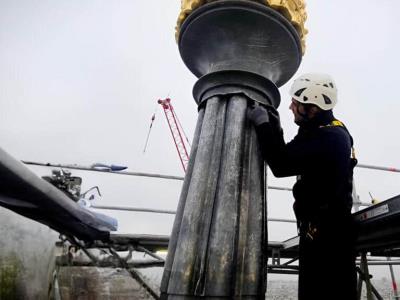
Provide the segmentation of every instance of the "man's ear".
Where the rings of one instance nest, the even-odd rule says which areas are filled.
[[[309,111],[311,115],[311,117],[315,116],[316,115],[322,111],[322,109],[315,105],[313,105],[310,107],[310,111]]]

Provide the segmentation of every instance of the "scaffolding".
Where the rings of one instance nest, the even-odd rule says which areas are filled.
[[[58,225],[52,226],[53,219],[45,223],[61,233],[61,239],[58,245],[61,249],[73,247],[84,253],[87,259],[82,261],[64,251],[61,255],[64,259],[58,259],[59,266],[68,265],[112,266],[126,268],[132,276],[145,287],[149,294],[157,300],[160,294],[145,281],[137,270],[141,268],[160,267],[164,266],[165,260],[157,251],[167,251],[169,236],[151,235],[125,235],[108,233],[107,235],[95,226],[91,227],[85,224],[88,235],[82,235],[86,238],[81,240],[76,233],[83,228],[71,227],[63,228]],[[400,195],[372,206],[368,203],[361,203],[357,197],[357,205],[368,207],[355,213],[354,217],[359,225],[360,233],[357,242],[357,249],[360,255],[357,261],[359,296],[364,285],[369,300],[382,298],[371,282],[372,277],[367,266],[380,265],[400,265],[400,228],[399,224],[400,216]],[[64,201],[69,201],[68,207],[78,205],[54,187],[50,188],[42,179],[32,173],[27,168],[4,153],[0,151],[0,169],[1,179],[14,184],[8,186],[24,187],[28,194],[22,194],[21,189],[11,190],[7,189],[8,196],[19,197],[21,202],[15,202],[14,207],[5,205],[3,201],[9,201],[4,196],[4,191],[0,189],[0,205],[4,206],[21,214],[30,216],[27,212],[29,206],[17,207],[24,201],[28,201],[32,195],[28,190],[46,185],[48,193],[46,201],[52,200],[59,205]],[[297,236],[281,242],[269,241],[267,250],[270,263],[267,267],[268,273],[289,274],[298,274],[298,268],[297,263],[299,238]],[[74,165],[46,164],[31,162],[25,162],[25,164],[48,167],[89,171],[132,176],[141,176],[171,180],[183,180],[182,177],[168,175],[121,171],[100,170]],[[138,213],[174,214],[176,211],[151,208],[91,205],[92,209],[128,211]],[[132,260],[132,252],[143,252],[150,258],[143,260]],[[268,222],[284,222],[295,223],[295,220],[275,218],[269,218]],[[394,296],[398,299],[393,269],[391,269]],[[291,191],[290,188],[269,185],[268,189]],[[367,166],[371,169],[382,170],[384,167]],[[384,171],[399,172],[398,169],[388,168]],[[101,251],[103,259],[96,254],[97,249]],[[35,219],[35,215],[31,214],[30,218]],[[377,259],[377,257],[384,257],[387,259]],[[29,177],[28,181],[20,180]],[[37,222],[44,222],[40,218]],[[79,209],[80,214],[85,212]]]

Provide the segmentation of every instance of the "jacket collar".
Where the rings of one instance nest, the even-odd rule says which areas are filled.
[[[321,126],[324,126],[330,124],[336,118],[334,118],[332,110],[327,110],[329,111],[322,111],[317,115],[313,118],[304,122],[301,124],[299,129],[310,130],[318,128]]]

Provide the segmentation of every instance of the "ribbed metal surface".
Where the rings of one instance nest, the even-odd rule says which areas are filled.
[[[185,181],[175,222],[161,288],[164,298],[173,299],[177,297],[230,297],[239,296],[256,298],[265,292],[265,280],[264,273],[266,260],[263,256],[266,240],[265,217],[264,180],[263,164],[258,148],[254,130],[246,120],[247,98],[236,95],[226,99],[215,97],[209,99],[201,111],[195,139],[198,143],[197,150],[191,154],[191,161]]]

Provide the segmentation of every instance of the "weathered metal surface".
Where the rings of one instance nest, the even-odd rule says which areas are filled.
[[[266,4],[280,13],[291,22],[298,32],[301,38],[303,51],[304,53],[305,47],[305,36],[307,32],[304,25],[307,18],[307,14],[305,8],[305,0],[247,0],[250,1]],[[181,0],[181,11],[178,17],[176,29],[176,33],[177,41],[180,31],[180,29],[187,16],[191,14],[195,10],[207,3],[222,0]]]
[[[190,71],[198,77],[214,72],[232,70],[246,71],[259,74],[270,80],[279,87],[288,81],[298,69],[302,58],[300,42],[298,34],[292,25],[281,15],[274,10],[264,5],[247,1],[231,1],[218,1],[210,3],[201,7],[188,16],[182,26],[178,44],[182,59]]]
[[[225,116],[225,103],[220,101],[216,96],[208,102],[205,111],[200,135],[198,151],[195,156],[191,156],[195,161],[193,172],[190,178],[190,183],[187,195],[185,207],[182,217],[176,251],[173,262],[171,275],[176,280],[170,280],[168,290],[177,290],[177,294],[187,294],[196,289],[197,282],[204,276],[203,266],[208,244],[208,237],[209,233],[217,182],[216,172],[218,173],[221,154],[223,131]],[[198,275],[198,267],[202,270]]]
[[[181,192],[180,197],[171,235],[168,246],[168,252],[167,257],[164,268],[164,275],[161,282],[160,291],[167,290],[170,276],[172,268],[173,260],[176,250],[181,227],[182,219],[183,214],[185,209],[186,199],[190,185],[191,181],[191,177],[193,173],[194,169],[195,159],[190,159]],[[198,114],[198,118],[193,140],[191,150],[190,157],[196,157],[199,144],[201,129],[203,123],[204,113],[204,109],[201,109]]]
[[[279,91],[275,84],[268,79],[258,74],[246,71],[232,70],[227,71],[220,71],[207,74],[200,78],[193,87],[193,96],[197,104],[201,106],[203,102],[214,96],[230,96],[239,94],[245,96],[255,102],[265,105],[271,105],[275,107],[279,106],[281,99]]]
[[[188,186],[180,200],[184,207],[183,213],[176,217],[174,231],[179,233],[174,247],[170,246],[161,288],[165,298],[168,293],[170,300],[183,295],[197,297],[257,297],[265,292],[264,278],[265,262],[263,253],[266,249],[264,244],[266,232],[264,225],[266,220],[265,211],[263,175],[263,165],[257,144],[254,129],[252,131],[246,119],[248,99],[235,94],[226,100],[216,97],[209,98],[205,106],[199,136],[198,148],[195,155],[191,155],[193,170],[185,179]]]

